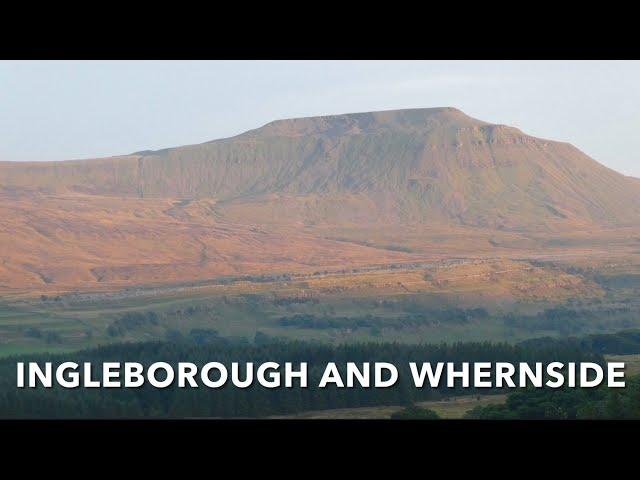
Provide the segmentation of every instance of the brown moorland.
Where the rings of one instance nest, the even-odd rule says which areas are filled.
[[[445,272],[428,285],[430,289],[445,288],[447,282],[463,283],[470,278],[498,277],[503,269],[512,277],[534,268],[522,260],[553,258],[600,258],[604,255],[636,256],[640,240],[640,182],[605,167],[569,144],[531,137],[514,128],[476,120],[451,107],[351,114],[276,121],[235,137],[200,144],[110,158],[57,162],[0,162],[0,292],[65,292],[207,279],[223,276],[305,273],[384,265],[412,265],[455,257],[502,259],[502,265],[480,268],[467,264],[464,276],[450,279]],[[583,288],[578,280],[558,277],[549,288]],[[513,286],[504,291],[513,295]]]

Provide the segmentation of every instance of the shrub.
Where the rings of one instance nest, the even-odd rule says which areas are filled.
[[[435,420],[440,419],[439,415],[434,411],[430,409],[426,408],[422,408],[415,405],[411,405],[399,411],[392,414],[390,419],[399,420]]]

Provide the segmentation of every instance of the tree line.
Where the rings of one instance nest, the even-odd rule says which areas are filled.
[[[619,389],[608,389],[604,387],[589,389],[564,388],[556,390],[546,388],[515,391],[509,394],[505,403],[476,407],[465,416],[472,419],[489,419],[493,420],[534,419],[640,419],[640,377],[635,376],[627,381],[625,388]]]
[[[409,362],[516,362],[585,361],[605,362],[601,355],[584,351],[571,344],[555,345],[511,345],[503,343],[474,342],[432,345],[406,345],[395,343],[368,343],[345,345],[333,345],[296,341],[273,341],[257,336],[254,344],[229,342],[217,337],[215,342],[208,343],[210,332],[194,331],[193,338],[175,342],[155,342],[115,344],[69,354],[33,355],[27,358],[15,357],[0,360],[0,418],[126,418],[149,417],[259,417],[299,413],[303,411],[385,405],[409,405],[415,402],[440,399],[455,395],[479,393],[471,388],[415,388],[408,368]],[[136,389],[66,389],[56,386],[52,388],[16,389],[16,365],[18,361],[52,362],[55,366],[66,361],[99,365],[105,362],[139,362],[146,366],[161,361],[175,365],[179,362],[192,362],[198,365],[217,360],[229,367],[232,362],[253,362],[257,365],[271,360],[280,364],[308,362],[309,388],[270,389],[257,385],[242,389],[226,386],[219,389],[170,387],[162,390],[146,385]],[[392,388],[316,388],[327,362],[336,362],[339,366],[351,362],[360,363],[378,361],[390,362],[399,368],[399,381]]]

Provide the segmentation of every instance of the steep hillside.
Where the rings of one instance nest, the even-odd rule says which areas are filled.
[[[25,188],[57,193],[70,192],[145,198],[216,199],[220,213],[228,212],[232,219],[262,223],[261,219],[277,216],[282,221],[281,209],[286,207],[292,223],[313,224],[346,224],[449,223],[517,230],[582,227],[591,224],[615,226],[640,224],[640,187],[638,182],[602,166],[571,145],[527,136],[517,129],[476,120],[451,107],[352,114],[276,121],[235,137],[201,144],[98,160],[0,165],[0,185],[6,189]]]
[[[0,291],[39,290],[52,291],[199,280],[224,275],[255,275],[321,271],[395,263],[427,262],[448,257],[531,256],[551,252],[555,255],[582,254],[618,248],[635,253],[640,235],[640,181],[609,170],[569,144],[529,137],[517,129],[476,120],[451,107],[351,114],[276,121],[232,138],[157,151],[146,151],[120,157],[60,162],[0,162]]]

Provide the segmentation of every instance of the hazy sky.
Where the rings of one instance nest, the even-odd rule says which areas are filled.
[[[228,61],[186,62],[126,61],[120,62],[0,61],[0,160],[52,160],[107,156],[207,141],[237,134],[279,118],[403,108],[454,106],[481,120],[511,125],[533,135],[570,142],[600,162],[619,171],[640,177],[640,70],[640,61],[602,62],[415,61],[354,62]]]

